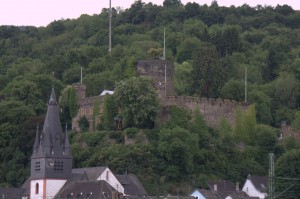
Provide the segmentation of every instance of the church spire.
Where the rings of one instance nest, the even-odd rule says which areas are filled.
[[[69,135],[64,135],[62,129],[59,114],[59,109],[54,88],[52,88],[50,99],[49,99],[47,111],[42,131],[39,138],[39,130],[37,130],[34,146],[34,152],[31,158],[31,178],[34,179],[65,179],[71,177],[72,167],[72,159],[70,145],[69,141],[67,137]]]

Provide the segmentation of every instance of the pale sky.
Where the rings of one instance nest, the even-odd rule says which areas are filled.
[[[0,25],[31,25],[39,27],[40,26],[46,26],[54,20],[67,19],[72,19],[80,17],[81,14],[85,14],[92,15],[101,13],[102,8],[109,8],[109,0],[0,0]],[[300,10],[300,0],[217,0],[219,6],[229,6],[233,4],[237,6],[243,5],[245,3],[253,7],[259,4],[263,6],[268,5],[273,6],[286,4],[290,6],[295,10]],[[112,0],[112,7],[120,7],[124,9],[129,8],[134,2],[134,0]],[[184,5],[188,2],[195,2],[201,5],[206,4],[210,5],[213,0],[180,0]],[[164,0],[141,0],[146,3],[151,2],[161,6]]]

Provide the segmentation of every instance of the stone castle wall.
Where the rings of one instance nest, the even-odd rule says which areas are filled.
[[[203,98],[188,96],[176,96],[174,90],[174,67],[172,62],[165,60],[138,60],[136,68],[137,76],[142,77],[148,77],[152,80],[154,88],[157,90],[158,96],[161,101],[162,107],[161,114],[159,114],[160,120],[162,122],[169,119],[168,107],[172,105],[185,108],[188,110],[193,111],[199,109],[208,125],[212,127],[218,127],[222,118],[225,117],[232,126],[235,122],[235,111],[237,107],[241,107],[243,110],[247,109],[247,105],[242,104],[235,101],[218,99]],[[73,119],[72,123],[74,130],[79,130],[78,121],[82,116],[86,116],[90,123],[91,131],[93,120],[92,116],[93,114],[93,107],[95,100],[99,100],[99,111],[101,116],[103,104],[103,96],[86,97],[86,86],[83,84],[75,84],[72,86],[76,89],[79,108],[77,116]],[[100,121],[98,117],[99,121],[96,121],[97,125]]]
[[[193,112],[198,108],[200,112],[203,116],[208,125],[212,127],[218,127],[222,118],[224,118],[232,125],[236,124],[235,123],[235,111],[238,106],[244,110],[247,108],[247,105],[231,100],[216,99],[210,98],[203,98],[187,96],[167,96],[166,98],[162,99],[162,104],[164,107],[168,107],[172,105],[179,107],[181,107]]]

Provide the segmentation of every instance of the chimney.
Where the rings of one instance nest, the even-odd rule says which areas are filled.
[[[236,182],[236,191],[240,191],[239,184],[239,182]]]
[[[214,184],[214,191],[217,191],[217,184]]]

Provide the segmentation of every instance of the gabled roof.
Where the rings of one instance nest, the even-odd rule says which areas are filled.
[[[25,190],[21,188],[1,188],[0,186],[0,195],[1,199],[2,197],[6,199],[21,199]]]
[[[217,191],[224,192],[231,192],[236,191],[236,185],[233,183],[229,181],[224,180],[221,180],[217,181],[212,181],[208,182],[208,187],[209,185],[210,189],[214,190],[215,185],[217,187]]]
[[[268,181],[268,177],[264,176],[254,176],[248,175],[248,177],[247,177],[252,183],[257,190],[263,193],[266,193],[267,191]]]
[[[81,168],[72,169],[72,178],[78,180],[81,180],[82,176],[85,175],[86,175],[87,179],[89,179],[89,181],[96,181],[101,174],[108,168],[107,166],[103,166],[101,167],[97,167]],[[78,176],[78,179],[77,178]]]
[[[235,191],[237,192],[232,192],[232,193],[227,196],[229,196],[233,199],[260,199],[257,197],[252,197],[248,196],[245,192],[241,191]]]
[[[92,198],[103,199],[108,198],[112,198],[111,195],[114,191],[115,193],[117,191],[106,182],[102,180],[99,181],[90,181],[72,182],[66,183],[60,191],[56,195],[56,197],[63,198],[67,198],[68,195],[72,195],[78,198],[80,198],[76,196],[82,196],[82,198],[88,198],[89,195]]]
[[[115,176],[122,185],[124,187],[124,191],[126,195],[143,196],[144,196],[148,195],[141,183],[135,175],[131,174],[125,174],[123,175],[115,175]]]
[[[213,192],[215,191],[203,189],[195,189],[191,194],[195,192],[196,191],[197,191],[203,195],[206,199],[218,199],[217,195]]]

